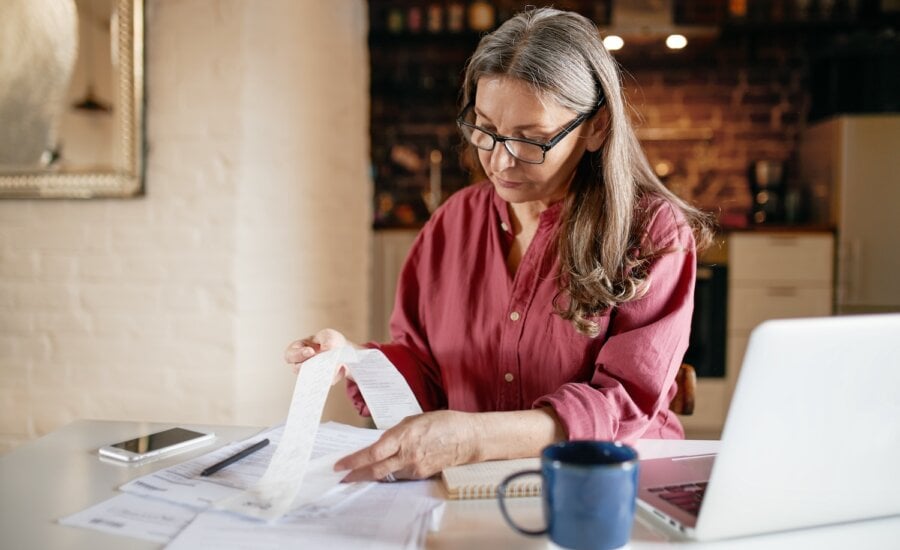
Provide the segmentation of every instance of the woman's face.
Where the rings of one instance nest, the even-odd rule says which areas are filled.
[[[596,132],[593,122],[589,120],[579,126],[547,152],[543,164],[529,164],[512,157],[502,143],[496,143],[492,151],[477,150],[482,167],[501,198],[511,203],[539,202],[546,206],[564,198],[579,162],[587,149],[596,139],[588,139]],[[580,115],[547,98],[543,100],[526,82],[512,77],[491,76],[478,79],[474,110],[474,124],[501,136],[523,138],[546,143]]]

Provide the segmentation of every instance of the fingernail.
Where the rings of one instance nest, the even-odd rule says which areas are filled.
[[[291,348],[296,349],[298,349],[304,346],[305,345],[301,342],[293,342],[295,343],[291,344]]]
[[[313,355],[313,353],[314,353],[312,349],[308,347],[305,347],[301,352],[302,355],[307,357]]]

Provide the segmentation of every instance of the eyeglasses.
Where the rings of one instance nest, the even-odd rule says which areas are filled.
[[[545,159],[546,153],[556,145],[583,122],[595,114],[604,102],[604,98],[602,97],[590,112],[581,114],[554,136],[545,142],[541,142],[524,138],[517,138],[502,136],[467,121],[474,108],[474,101],[472,101],[462,110],[457,118],[457,124],[465,139],[477,148],[486,151],[492,151],[497,143],[502,143],[510,155],[523,162],[530,164],[542,164]]]

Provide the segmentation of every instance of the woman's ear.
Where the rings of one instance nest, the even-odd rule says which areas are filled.
[[[586,149],[590,152],[595,152],[599,150],[605,140],[608,133],[609,126],[609,117],[607,109],[601,109],[599,112],[586,122],[587,129],[586,142]]]

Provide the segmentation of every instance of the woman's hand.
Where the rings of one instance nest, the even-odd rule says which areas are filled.
[[[392,428],[386,431],[376,443],[339,460],[335,465],[335,471],[352,470],[343,480],[347,482],[385,479],[391,475],[398,479],[425,479],[440,472],[447,467],[479,460],[479,431],[477,427],[477,413],[468,413],[456,411],[434,411],[406,418]]]
[[[291,367],[294,374],[299,373],[302,363],[319,353],[344,346],[348,344],[346,337],[340,332],[334,329],[326,328],[309,337],[292,342],[285,351],[285,360]],[[346,377],[350,379],[346,365],[341,365],[336,373],[332,385]]]

